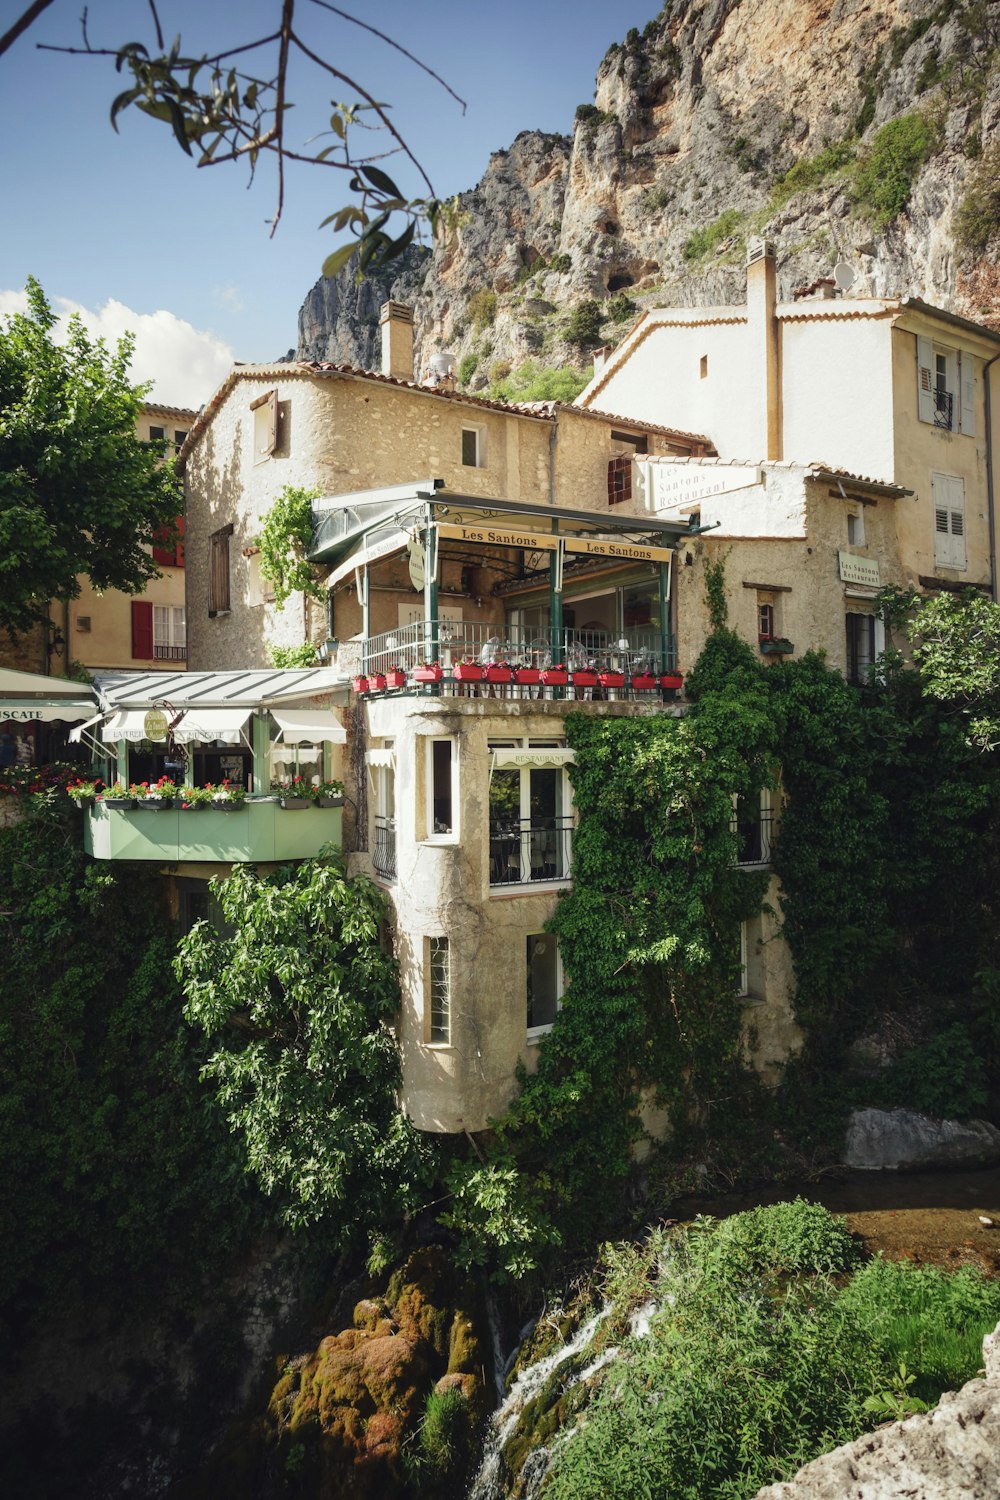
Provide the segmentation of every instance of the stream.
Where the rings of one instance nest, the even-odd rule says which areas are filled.
[[[685,1223],[702,1214],[721,1219],[748,1209],[802,1196],[846,1217],[849,1228],[863,1239],[869,1252],[952,1268],[974,1264],[993,1277],[1000,1276],[1000,1168],[983,1171],[927,1173],[850,1173],[824,1179],[710,1196],[688,1197],[673,1201],[669,1223]],[[518,1373],[502,1403],[490,1418],[482,1462],[468,1493],[468,1500],[506,1500],[502,1455],[527,1407],[539,1396],[553,1375],[565,1364],[564,1392],[596,1375],[619,1351],[611,1347],[589,1362],[583,1357],[599,1326],[612,1310],[607,1306],[581,1326],[571,1340]],[[517,1480],[517,1496],[530,1500],[539,1493],[559,1438],[558,1433],[550,1445],[537,1447],[529,1455]],[[629,1334],[634,1338],[645,1338],[656,1306],[649,1304],[634,1313]],[[505,1361],[498,1352],[497,1364],[509,1369],[516,1356],[516,1348]]]

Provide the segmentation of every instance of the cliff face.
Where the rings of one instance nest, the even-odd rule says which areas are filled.
[[[386,296],[415,303],[418,362],[440,346],[467,357],[468,388],[481,389],[505,364],[586,362],[587,342],[574,337],[567,316],[575,305],[593,299],[601,306],[601,337],[615,343],[627,329],[637,306],[743,301],[745,240],[762,232],[777,242],[781,295],[848,262],[856,273],[853,295],[914,294],[977,317],[994,303],[995,261],[956,253],[954,213],[1000,122],[1000,18],[966,0],[670,0],[657,18],[610,49],[598,69],[595,105],[579,108],[572,138],[526,132],[490,160],[480,185],[461,199],[468,218],[451,240],[378,282],[355,289],[348,274],[314,287],[300,313],[299,358],[339,357],[368,366],[377,363],[377,311]],[[902,179],[905,208],[885,216],[876,193]],[[880,149],[881,127],[901,119],[898,141]],[[865,191],[864,167],[874,154]]]

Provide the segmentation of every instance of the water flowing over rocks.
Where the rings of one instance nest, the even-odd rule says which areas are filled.
[[[756,1500],[874,1500],[986,1500],[1000,1494],[1000,1327],[983,1340],[985,1378],[971,1381],[956,1393],[946,1393],[933,1411],[891,1424],[809,1463],[793,1479],[759,1490]]]
[[[844,1162],[849,1168],[860,1170],[917,1170],[945,1167],[991,1166],[1000,1162],[1000,1131],[989,1122],[937,1120],[911,1110],[901,1109],[890,1110],[865,1109],[854,1111],[850,1117],[845,1145]]]
[[[741,302],[744,294],[743,242],[747,232],[765,232],[777,245],[781,296],[849,261],[856,273],[853,296],[910,294],[979,317],[993,263],[962,264],[953,243],[952,219],[975,161],[975,140],[989,141],[1000,123],[1000,80],[991,76],[979,98],[935,87],[961,40],[956,6],[942,7],[934,0],[755,0],[670,0],[648,26],[610,47],[597,72],[595,104],[582,105],[562,136],[527,130],[490,158],[480,183],[459,197],[466,219],[455,235],[429,252],[413,251],[396,267],[357,288],[351,268],[311,289],[300,313],[297,357],[343,360],[367,368],[378,365],[378,303],[389,298],[414,303],[418,376],[437,347],[467,358],[466,388],[481,391],[504,363],[585,364],[590,355],[568,338],[567,315],[580,302],[594,298],[604,311],[603,338],[616,343],[627,332],[636,307]],[[906,210],[881,231],[853,203],[844,174],[830,174],[798,191],[774,195],[780,176],[830,145],[853,140],[860,117],[864,147],[883,125],[918,107],[941,115],[940,147],[918,172]],[[724,213],[735,220],[705,251],[692,251],[691,233],[715,225]],[[469,305],[477,291],[495,295],[495,306]]]

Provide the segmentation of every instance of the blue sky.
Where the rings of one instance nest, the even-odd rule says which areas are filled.
[[[58,309],[81,308],[93,329],[115,336],[122,326],[134,326],[138,337],[137,374],[157,376],[159,399],[194,406],[206,398],[230,359],[270,360],[295,344],[297,310],[334,241],[318,222],[348,199],[346,174],[315,168],[292,171],[281,225],[272,239],[266,225],[274,206],[274,172],[264,167],[248,191],[245,169],[225,164],[198,171],[165,128],[131,110],[120,116],[118,135],[108,123],[110,101],[123,85],[111,59],[70,57],[37,50],[37,42],[80,45],[81,0],[58,0],[0,61],[0,137],[7,143],[0,169],[4,208],[0,233],[0,312],[12,310],[28,273],[37,277]],[[383,43],[305,0],[297,0],[296,22],[312,46],[392,106],[393,118],[442,196],[474,185],[490,154],[527,127],[568,133],[577,103],[592,101],[596,68],[608,46],[656,14],[655,0],[622,0],[614,7],[591,0],[509,0],[502,6],[395,0],[353,7],[353,14],[386,32],[435,69],[468,103],[466,114],[440,87]],[[158,0],[168,38],[180,31],[184,52],[198,54],[273,31],[281,0]],[[93,47],[152,39],[148,8],[141,0],[89,0],[89,36]],[[331,98],[347,99],[351,91],[305,65],[296,65],[291,92],[303,140],[327,126]],[[28,0],[2,0],[3,29]],[[420,186],[411,172],[400,183],[415,194]]]

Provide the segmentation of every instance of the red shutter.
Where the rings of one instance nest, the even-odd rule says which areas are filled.
[[[132,620],[132,659],[153,660],[153,604],[143,601],[133,601],[131,606]]]
[[[172,527],[160,527],[154,533],[152,552],[153,561],[159,566],[175,566],[175,547],[172,543]]]
[[[184,557],[185,518],[182,516],[177,519],[176,528],[178,539],[176,543],[174,556],[175,566],[183,568],[185,564]]]

